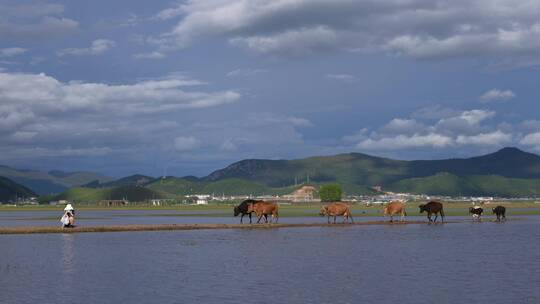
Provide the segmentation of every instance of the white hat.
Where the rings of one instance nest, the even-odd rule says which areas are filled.
[[[73,211],[74,209],[73,207],[69,202],[64,209],[64,211]]]

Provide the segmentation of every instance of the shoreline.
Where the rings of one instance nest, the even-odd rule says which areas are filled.
[[[430,224],[426,221],[406,221],[402,222],[376,221],[368,221],[366,222],[359,222],[351,224],[336,223],[336,224],[319,223],[267,224],[169,224],[147,225],[122,225],[100,226],[89,226],[83,227],[77,226],[72,228],[52,227],[11,227],[0,228],[0,235],[27,234],[44,234],[83,233],[124,232],[149,231],[174,231],[197,230],[242,229],[265,229],[288,228],[332,227],[342,227],[362,226],[383,225],[392,226]],[[451,221],[446,223],[455,223]]]

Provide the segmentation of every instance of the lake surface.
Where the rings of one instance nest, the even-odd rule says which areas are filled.
[[[264,230],[229,230],[16,235],[0,235],[0,303],[277,303],[540,303],[540,216],[530,216],[499,223],[490,222],[476,223],[466,221],[441,225],[367,226],[350,226],[307,228],[288,228]],[[308,218],[311,222],[324,219]]]

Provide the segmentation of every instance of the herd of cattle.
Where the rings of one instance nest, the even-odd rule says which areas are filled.
[[[268,216],[271,215],[270,223],[277,223],[279,218],[279,208],[277,203],[258,200],[249,199],[244,201],[239,205],[234,207],[234,217],[241,215],[240,223],[243,223],[243,216],[248,215],[252,224],[252,213],[256,214],[258,224],[264,218],[265,223],[268,223]],[[354,222],[349,204],[337,202],[322,206],[319,215],[328,217],[328,223],[330,223],[330,218],[333,217],[333,223],[336,223],[337,216],[342,216],[345,223]],[[443,203],[436,201],[431,201],[427,203],[419,205],[420,213],[426,212],[429,222],[436,222],[439,214],[441,218],[441,222],[444,222],[444,218]],[[383,212],[384,216],[390,216],[390,222],[393,222],[393,217],[399,215],[402,222],[406,216],[405,203],[398,201],[394,201],[387,204],[384,208]],[[497,216],[497,221],[506,220],[506,208],[503,206],[497,206],[491,210]],[[469,213],[475,219],[480,220],[484,210],[478,206],[469,208]],[[431,217],[435,215],[434,219]]]

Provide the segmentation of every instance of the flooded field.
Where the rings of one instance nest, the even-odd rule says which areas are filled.
[[[285,228],[266,230],[223,230],[25,235],[0,235],[0,303],[313,303],[538,303],[540,299],[540,264],[540,216],[520,216],[503,223],[490,222],[474,223],[467,218],[451,217],[458,222],[441,225],[352,226],[301,228]],[[181,216],[175,217],[124,212],[98,211],[86,214],[79,224],[123,224],[160,221],[184,223],[195,222],[237,223],[238,218],[215,216]],[[31,222],[57,226],[56,214],[0,212],[0,226],[19,225],[30,217],[37,217]],[[284,217],[283,222],[324,221],[324,219],[311,217]],[[365,220],[358,215],[357,221]]]

